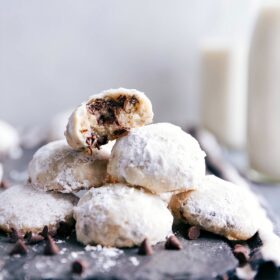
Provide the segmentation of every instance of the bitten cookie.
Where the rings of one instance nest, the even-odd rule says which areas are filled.
[[[122,184],[109,184],[96,189],[92,189],[85,193],[74,210],[74,217],[76,220],[76,229],[77,239],[84,244],[100,244],[104,246],[127,247],[138,245],[147,237],[152,245],[165,240],[166,236],[172,231],[172,226],[173,218],[165,203],[159,197],[135,188],[132,188]]]
[[[36,190],[28,185],[18,185],[9,188],[1,193],[0,198],[0,229],[9,232],[13,228],[23,233],[30,231],[37,233],[41,232],[44,226],[47,225],[50,231],[54,232],[58,229],[60,221],[69,222],[72,220],[73,208],[77,201],[77,197],[71,194],[58,194],[48,193]]]
[[[158,123],[131,130],[128,135],[118,139],[112,151],[108,166],[108,173],[114,180],[128,183],[132,185],[142,186],[154,193],[159,193],[180,190],[186,190],[196,187],[196,181],[199,181],[205,174],[205,153],[201,150],[197,141],[191,136],[183,131],[180,127],[167,123]]]
[[[250,194],[246,188],[243,188],[221,179],[212,175],[207,175],[201,183],[201,186],[195,190],[175,195],[170,202],[170,207],[177,218],[179,216],[184,221],[190,224],[199,226],[207,231],[224,236],[230,240],[246,240],[252,237],[258,230],[258,224],[256,214],[259,211],[255,210],[257,206],[255,198]]]
[[[0,158],[8,155],[13,154],[14,151],[19,149],[20,139],[19,141],[19,136],[15,128],[11,126],[11,125],[4,121],[0,120]]]
[[[70,117],[65,134],[68,143],[72,148],[77,149],[87,147],[91,150],[94,147],[98,148],[109,140],[113,140],[127,133],[132,128],[142,126],[152,122],[153,116],[152,106],[150,101],[143,93],[133,89],[126,89],[120,88],[108,90],[96,95],[91,96],[89,100],[83,103],[74,111]]]
[[[107,172],[107,164],[110,153],[106,149],[94,150],[91,155],[90,155],[84,151],[77,151],[68,146],[65,140],[59,140],[50,143],[40,148],[34,155],[29,165],[28,171],[31,183],[34,187],[47,191],[55,191],[65,193],[69,193],[78,191],[82,189],[87,189],[94,187],[101,186],[104,182]]]

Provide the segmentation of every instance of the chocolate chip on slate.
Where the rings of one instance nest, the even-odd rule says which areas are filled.
[[[10,242],[15,243],[20,239],[24,238],[23,237],[19,232],[19,231],[14,228],[11,228],[11,233],[9,234]]]
[[[280,275],[279,269],[277,268],[276,264],[272,261],[266,261],[268,262],[261,263],[259,266],[258,271],[254,279],[259,280],[267,279],[272,280],[274,280],[279,279]]]
[[[83,260],[75,260],[72,264],[72,273],[78,274],[82,274],[85,270],[87,266],[87,263]]]
[[[187,236],[189,240],[195,240],[199,238],[200,234],[200,228],[196,226],[192,226],[188,228],[187,231]]]
[[[182,248],[182,246],[180,242],[176,236],[175,235],[171,235],[167,240],[165,244],[165,249],[170,250],[181,250]]]
[[[250,251],[247,247],[240,244],[236,244],[234,247],[233,252],[234,256],[238,259],[240,266],[243,266],[248,262],[249,258]]]
[[[46,240],[49,235],[49,231],[48,226],[44,226],[43,230],[41,231],[43,232],[38,233],[45,238]]]
[[[4,189],[8,188],[10,184],[5,180],[1,180],[3,181],[0,181],[0,189]]]
[[[145,238],[141,244],[138,250],[138,254],[141,255],[152,255],[153,253],[153,249],[149,242],[147,238]]]
[[[26,255],[28,251],[27,247],[26,246],[23,241],[19,239],[16,243],[12,250],[11,249],[10,255],[20,254],[21,255]]]
[[[32,234],[34,233],[30,232],[26,234],[26,239],[27,243],[33,245],[31,244],[36,244],[44,240],[45,239],[42,235],[36,234]]]
[[[55,242],[50,235],[49,237],[48,235],[46,242],[46,244],[44,250],[44,254],[47,255],[54,255],[58,254],[60,250],[58,246],[57,246]]]

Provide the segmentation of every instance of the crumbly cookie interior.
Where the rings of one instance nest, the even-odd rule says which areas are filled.
[[[89,122],[91,126],[91,131],[85,131],[86,135],[86,144],[90,147],[96,147],[98,148],[102,145],[106,144],[109,140],[113,140],[127,133],[131,127],[143,125],[141,118],[140,101],[135,95],[129,96],[121,94],[115,97],[107,96],[103,98],[97,98],[89,101],[86,105],[88,116]]]

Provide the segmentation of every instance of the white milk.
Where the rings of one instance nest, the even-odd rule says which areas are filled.
[[[250,167],[263,175],[263,178],[280,181],[280,3],[263,7],[260,11],[256,24],[252,40],[249,61],[249,83],[248,88],[249,92],[248,107],[248,156]]]
[[[246,133],[246,102],[247,98],[246,93],[247,65],[246,48],[229,43],[217,42],[211,42],[204,45],[201,51],[201,122],[202,126],[212,132],[222,144],[230,148],[241,149],[245,147]]]

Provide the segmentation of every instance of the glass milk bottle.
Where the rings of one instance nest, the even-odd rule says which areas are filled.
[[[202,45],[200,57],[201,75],[201,125],[214,134],[221,144],[230,149],[241,150],[245,147],[246,137],[246,105],[247,97],[246,93],[247,73],[247,49],[242,45],[238,45],[233,42],[229,42],[214,40],[209,40]]]
[[[248,159],[253,179],[260,181],[275,181],[280,182],[280,4],[276,4],[262,7],[259,13],[252,39],[249,59],[248,102],[248,141],[247,145],[248,151]]]

